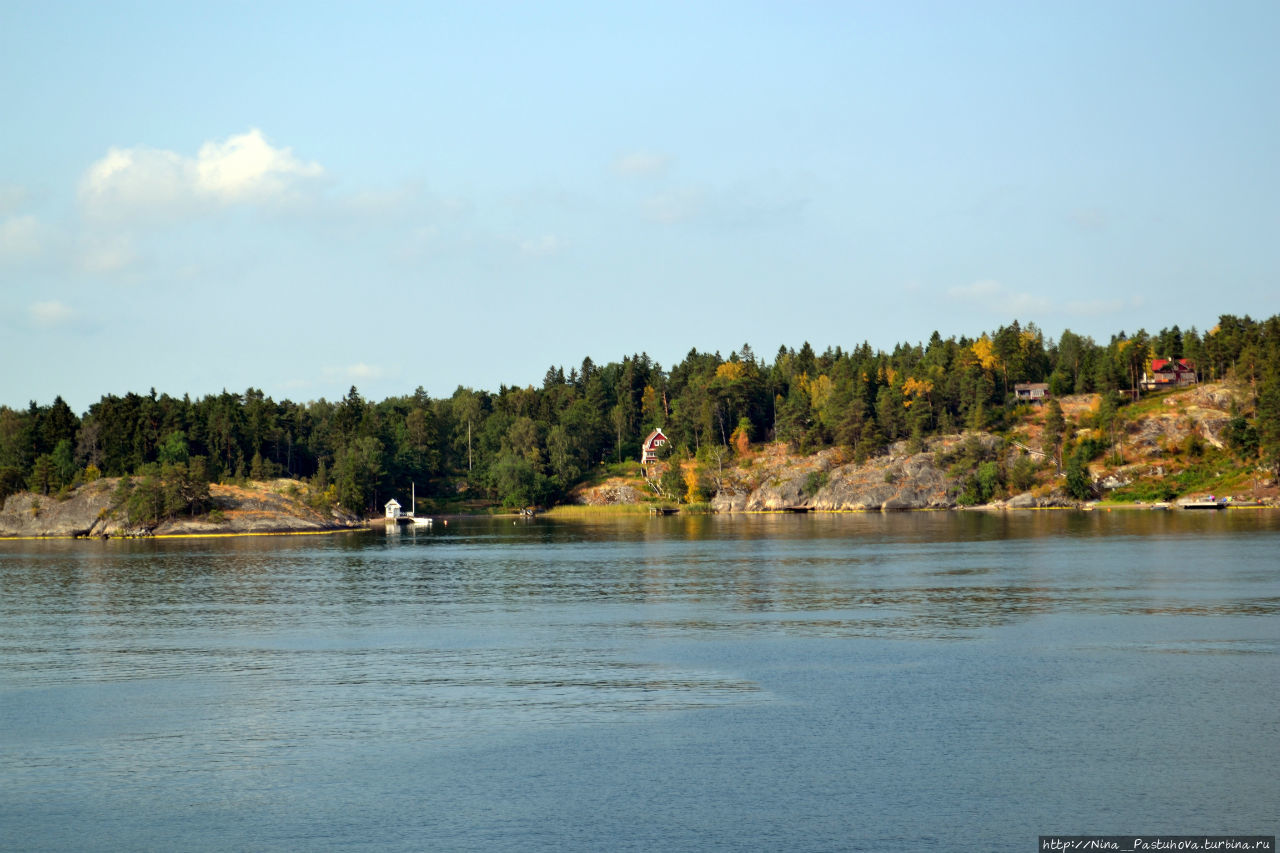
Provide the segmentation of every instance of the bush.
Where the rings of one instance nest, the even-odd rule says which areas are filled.
[[[959,443],[947,451],[938,455],[938,463],[943,466],[948,466],[952,469],[951,473],[956,474],[972,470],[982,461],[994,458],[994,452],[987,449],[979,438],[973,434],[969,434]]]
[[[1072,455],[1080,457],[1081,463],[1091,461],[1099,457],[1108,449],[1108,444],[1103,440],[1091,437],[1081,439]]]
[[[1171,500],[1177,496],[1177,490],[1167,483],[1159,481],[1148,481],[1135,483],[1115,489],[1110,494],[1110,499],[1118,501],[1141,502],[1161,502]]]
[[[658,481],[659,486],[665,496],[669,499],[679,502],[683,494],[684,482],[681,459],[674,456],[665,460],[665,468]]]
[[[25,489],[26,478],[22,470],[16,467],[0,467],[0,505],[9,496]]]
[[[961,492],[956,499],[957,503],[962,506],[970,506],[988,503],[994,497],[1001,484],[999,465],[993,461],[980,463],[973,473],[963,479]]]
[[[815,494],[819,491],[827,484],[829,476],[827,471],[811,471],[806,477],[802,487],[802,494],[806,496],[811,496]]]
[[[1257,456],[1259,447],[1259,436],[1256,427],[1249,424],[1243,416],[1237,415],[1231,419],[1225,432],[1226,444],[1235,452],[1244,459],[1252,459]]]
[[[1076,453],[1069,458],[1065,468],[1067,493],[1080,500],[1087,500],[1094,496],[1093,489],[1082,454]]]
[[[1015,492],[1024,492],[1030,489],[1035,483],[1036,466],[1029,456],[1019,456],[1008,470],[1008,479],[1009,485]]]

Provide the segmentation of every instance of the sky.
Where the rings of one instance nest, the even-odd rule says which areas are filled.
[[[745,344],[770,361],[779,347],[884,347],[1034,322],[1051,339],[1066,329],[1104,341],[1120,330],[1210,327],[1223,312],[1265,318],[1280,312],[1280,50],[1280,3],[1267,2],[1036,2],[314,3],[33,2],[0,2],[0,405],[48,404],[59,394],[80,413],[107,393],[207,394],[256,388],[278,400],[338,399],[354,384],[365,398],[540,384],[548,366],[614,361],[641,351],[668,368],[694,349],[728,354]]]

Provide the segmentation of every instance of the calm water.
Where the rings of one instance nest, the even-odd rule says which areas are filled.
[[[427,533],[136,542],[0,542],[0,849],[221,850],[1033,850],[1039,833],[1279,833],[1280,515],[1236,510],[1225,513],[941,513],[628,519],[601,523],[456,521]]]

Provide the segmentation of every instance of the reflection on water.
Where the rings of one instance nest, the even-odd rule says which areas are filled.
[[[314,537],[108,542],[0,542],[0,848],[79,849],[90,830],[110,848],[203,847],[442,849],[881,848],[895,838],[913,848],[949,849],[944,833],[964,828],[986,849],[1025,849],[1039,832],[1148,832],[1162,815],[1169,830],[1275,832],[1271,806],[1280,796],[1267,756],[1280,753],[1280,721],[1268,690],[1280,675],[1278,518],[1270,512],[937,513],[621,518],[596,523],[463,519],[429,530]],[[1120,755],[1161,774],[1140,796]]]

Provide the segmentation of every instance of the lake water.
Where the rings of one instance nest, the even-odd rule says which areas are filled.
[[[0,542],[0,848],[23,850],[1034,850],[1038,834],[1277,834],[1280,797],[1280,514],[1236,509],[1228,512],[944,513],[635,518],[593,523],[459,519],[420,533],[156,541]]]

